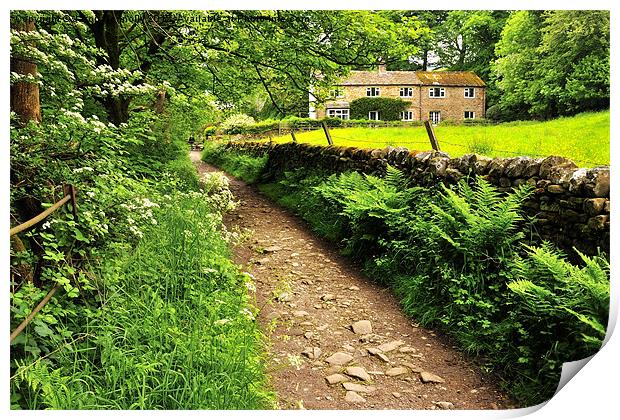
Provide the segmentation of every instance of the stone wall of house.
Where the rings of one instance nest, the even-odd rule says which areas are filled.
[[[444,87],[447,95],[442,98],[429,98],[429,86],[413,86],[413,97],[401,98],[411,103],[406,109],[413,112],[413,120],[429,120],[429,111],[440,111],[442,120],[464,120],[464,111],[475,111],[475,118],[485,118],[485,88],[475,87],[475,98],[464,98],[464,87]],[[348,104],[355,99],[366,97],[366,86],[342,86],[343,92],[343,97],[334,100],[331,107],[342,108],[348,108]],[[380,85],[380,97],[400,98],[400,88],[405,86]],[[326,114],[325,106],[317,106],[317,118],[324,118]]]
[[[440,111],[441,120],[464,120],[464,111],[471,111],[475,112],[475,118],[485,118],[485,88],[475,87],[475,98],[464,98],[464,87],[445,87],[446,96],[442,98],[437,98],[429,97],[429,86],[422,87],[421,98],[421,110],[422,120],[429,120],[429,111]]]
[[[377,149],[360,149],[352,147],[332,146],[327,147],[293,143],[277,144],[246,142],[230,142],[225,147],[253,154],[269,154],[266,176],[274,176],[282,171],[303,167],[338,172],[353,170],[365,173],[383,174],[388,164],[400,169],[410,176],[414,183],[421,186],[432,186],[439,183],[452,184],[466,176],[478,176],[484,178],[504,192],[523,184],[531,184],[535,189],[533,195],[523,204],[527,214],[536,218],[533,227],[537,235],[552,242],[574,257],[573,247],[589,255],[597,254],[597,248],[609,254],[610,240],[610,176],[609,167],[579,168],[573,161],[557,156],[542,158],[519,157],[509,158],[492,158],[471,154],[451,159],[446,153],[410,151],[404,147]]]

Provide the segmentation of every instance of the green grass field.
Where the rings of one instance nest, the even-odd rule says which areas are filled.
[[[527,121],[484,126],[436,126],[435,130],[441,149],[454,157],[470,153],[476,153],[493,157],[528,156],[539,157],[558,155],[573,159],[579,166],[590,167],[610,164],[610,115],[608,111],[593,113],[586,113],[571,117],[561,118],[545,122]],[[404,146],[412,150],[429,150],[430,144],[424,126],[414,127],[368,128],[335,128],[330,130],[335,145],[354,146],[364,148],[381,148],[387,146]],[[323,130],[295,134],[299,142],[323,145],[327,144]],[[277,142],[292,142],[290,134],[272,139]]]

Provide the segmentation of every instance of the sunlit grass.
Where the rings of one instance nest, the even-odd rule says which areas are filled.
[[[44,361],[40,361],[24,370],[22,374],[29,382],[28,406],[34,409],[264,409],[273,407],[273,396],[268,387],[265,369],[263,336],[254,319],[256,312],[248,295],[249,277],[240,272],[230,259],[229,248],[219,229],[221,221],[218,211],[199,194],[174,194],[169,206],[162,207],[157,216],[158,223],[147,230],[135,249],[101,265],[99,275],[105,285],[102,291],[102,305],[97,313],[93,313],[84,329],[89,337],[76,349],[69,347],[55,355],[60,368],[52,368]]]
[[[546,122],[526,121],[483,126],[458,126],[440,125],[434,128],[442,150],[455,157],[470,153],[476,153],[494,157],[505,157],[525,155],[535,157],[558,155],[572,159],[580,166],[590,167],[600,165],[608,165],[610,161],[610,116],[609,111],[594,113],[585,113],[572,117],[560,118]],[[335,145],[352,146],[364,148],[381,148],[387,146],[403,146],[413,150],[430,150],[430,144],[424,126],[413,127],[365,128],[334,128],[330,130]],[[308,132],[296,133],[296,137],[299,142],[321,145],[328,145],[322,129]],[[272,139],[280,143],[292,141],[290,134]]]

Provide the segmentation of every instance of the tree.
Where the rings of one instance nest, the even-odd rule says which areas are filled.
[[[497,58],[493,64],[493,69],[501,95],[500,107],[505,118],[550,118],[562,115],[570,115],[581,111],[602,109],[609,106],[609,11],[519,11],[512,13],[506,24],[496,48]]]
[[[11,55],[10,64],[10,68],[12,76],[12,82],[10,90],[10,106],[12,111],[16,113],[19,120],[19,124],[23,126],[32,121],[37,122],[41,122],[41,115],[39,91],[39,87],[37,83],[37,64],[29,57],[19,54]],[[16,16],[11,22],[11,29],[17,32],[31,32],[35,31],[35,23],[32,18]]]

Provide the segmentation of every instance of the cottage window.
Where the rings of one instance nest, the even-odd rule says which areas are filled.
[[[468,88],[464,88],[464,97],[467,98],[475,98],[475,88],[471,87],[466,87]]]
[[[400,114],[401,120],[404,121],[412,121],[413,119],[413,111],[401,111]]]
[[[464,111],[464,119],[474,119],[475,117],[475,112],[471,111]]]
[[[409,87],[401,87],[400,90],[400,97],[413,97],[413,88]]]
[[[345,120],[349,120],[350,110],[346,108],[337,109],[333,108],[327,110],[327,116],[331,118],[339,118]]]
[[[380,88],[378,87],[368,87],[366,90],[366,96],[371,97],[380,96]]]
[[[441,87],[432,87],[430,88],[429,89],[429,97],[434,98],[442,98],[446,96],[445,93],[445,88]]]
[[[430,111],[429,114],[429,118],[433,124],[437,124],[440,122],[441,118],[441,116],[440,111]]]
[[[342,87],[334,87],[331,91],[330,97],[333,98],[343,98],[344,96],[344,91]]]
[[[370,120],[374,120],[376,121],[380,120],[380,115],[379,111],[370,111],[368,115],[368,119]]]

